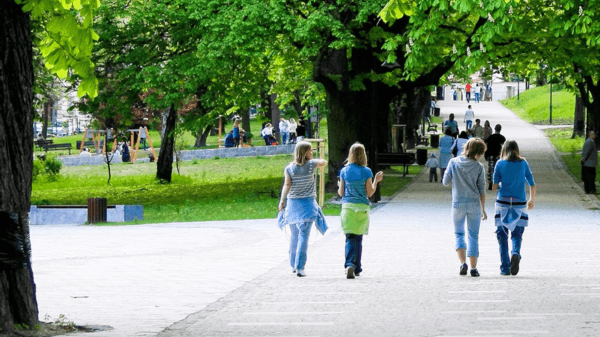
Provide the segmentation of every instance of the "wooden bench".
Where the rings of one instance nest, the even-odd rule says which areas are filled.
[[[433,131],[437,133],[437,129],[438,125],[436,124],[432,124],[430,118],[428,118],[426,119],[427,123],[427,132]]]
[[[45,152],[47,153],[47,151],[60,150],[68,149],[70,156],[70,151],[72,147],[73,146],[69,143],[63,143],[59,144],[50,144],[46,145],[43,147]]]
[[[415,163],[416,159],[416,153],[378,153],[377,155],[378,165],[387,166],[404,166],[403,173],[405,177],[408,172],[408,165]]]
[[[49,145],[53,144],[53,140],[35,140],[34,143],[37,148],[42,149],[45,145]]]
[[[423,145],[428,146],[429,144],[429,138],[426,136],[422,136],[419,132],[419,130],[415,130],[415,133],[416,145]]]

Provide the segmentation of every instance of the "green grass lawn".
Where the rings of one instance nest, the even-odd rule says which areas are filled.
[[[581,137],[577,136],[575,138],[571,138],[573,131],[573,127],[568,128],[552,129],[547,129],[544,131],[546,135],[550,141],[559,153],[581,153],[582,148],[585,141],[585,137]]]
[[[515,97],[509,99],[501,100],[500,102],[518,115],[527,122],[534,124],[549,124],[549,103],[550,99],[549,86],[541,86],[522,92],[519,100]],[[553,92],[552,101],[552,114],[553,124],[567,124],[569,125],[573,123],[575,104],[575,97],[573,93],[563,90],[564,91]]]

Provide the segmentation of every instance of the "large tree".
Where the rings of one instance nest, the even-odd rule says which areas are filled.
[[[34,115],[33,96],[34,78],[32,44],[32,20],[38,20],[44,26],[45,37],[38,46],[46,61],[46,66],[62,77],[66,77],[68,69],[72,69],[80,75],[83,80],[79,92],[94,95],[96,82],[91,73],[93,66],[89,58],[94,35],[91,26],[93,11],[98,5],[97,1],[82,0],[70,4],[52,0],[21,1],[4,1],[0,9],[0,158],[2,164],[0,168],[0,327],[2,333],[13,331],[15,324],[24,324],[33,328],[38,322],[38,312],[33,273],[31,265],[31,247],[29,237],[29,214],[32,176],[33,138],[32,124]]]

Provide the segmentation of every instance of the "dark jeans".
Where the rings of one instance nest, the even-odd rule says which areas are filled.
[[[360,273],[362,270],[361,265],[362,245],[362,241],[363,235],[350,234],[346,234],[345,257],[346,257],[345,268],[352,266],[356,267],[355,268],[355,273]]]
[[[596,180],[596,167],[592,167],[582,166],[582,179],[584,183],[584,187],[585,193],[596,193],[595,178]]]
[[[486,158],[488,162],[488,169],[487,173],[488,187],[491,191],[493,184],[493,175],[495,167],[496,164],[498,160],[498,156],[490,156]]]
[[[446,168],[441,168],[440,171],[441,172],[440,181],[443,182],[444,175],[446,170]]]
[[[503,226],[497,226],[496,234],[499,245],[499,249],[501,260],[501,273],[505,274],[509,274],[511,266],[510,259],[508,252],[508,234],[509,230]],[[521,227],[517,226],[514,231],[511,232],[512,247],[511,256],[516,254],[521,259],[520,248],[521,250],[522,237],[525,227]]]
[[[435,178],[435,182],[439,181],[438,180],[437,173],[437,168],[430,168],[429,178],[429,182],[432,182]]]
[[[471,97],[471,93],[470,92],[466,92],[466,98],[467,102],[469,102]]]

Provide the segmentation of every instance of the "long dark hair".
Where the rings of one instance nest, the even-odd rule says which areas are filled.
[[[504,143],[501,153],[501,159],[504,159],[508,161],[521,161],[525,159],[521,156],[519,152],[519,148],[517,142],[513,140],[509,140]]]

